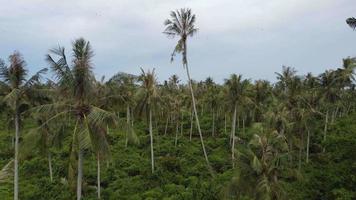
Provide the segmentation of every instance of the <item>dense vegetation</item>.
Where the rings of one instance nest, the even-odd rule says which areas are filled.
[[[106,199],[356,199],[356,175],[356,119],[355,106],[356,94],[353,73],[356,62],[355,58],[345,58],[340,68],[328,70],[318,75],[299,75],[292,67],[283,67],[282,73],[276,73],[278,82],[274,83],[264,80],[252,81],[234,73],[221,84],[215,83],[211,77],[203,81],[191,81],[188,65],[187,39],[196,33],[195,16],[189,9],[182,9],[171,13],[170,19],[165,21],[165,34],[179,38],[172,55],[172,60],[176,53],[182,54],[182,63],[188,77],[188,84],[181,83],[178,75],[173,75],[166,81],[157,83],[155,71],[144,71],[138,76],[119,72],[108,80],[97,81],[92,71],[93,50],[89,42],[81,38],[74,41],[70,55],[62,47],[51,49],[46,59],[54,79],[43,81],[44,68],[29,79],[24,59],[18,51],[9,56],[8,62],[0,60],[0,96],[1,100],[0,159],[0,195],[2,199]],[[353,29],[356,25],[354,17],[346,21]]]

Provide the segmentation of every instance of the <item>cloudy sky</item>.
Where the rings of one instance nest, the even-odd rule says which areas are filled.
[[[83,37],[90,41],[95,51],[94,70],[98,77],[104,75],[108,77],[118,72],[138,74],[141,68],[156,68],[157,75],[161,81],[176,73],[185,81],[185,75],[179,59],[170,64],[170,56],[176,40],[169,39],[161,33],[164,29],[163,22],[172,10],[183,7],[190,7],[197,16],[198,34],[189,40],[189,60],[193,78],[200,80],[210,76],[217,82],[221,82],[232,73],[243,74],[244,78],[274,80],[275,72],[281,71],[282,65],[292,66],[300,73],[312,72],[316,74],[328,69],[340,66],[342,58],[356,55],[356,33],[346,25],[345,19],[356,15],[356,0],[210,0],[63,0],[59,1],[39,0],[0,0],[0,57],[5,59],[16,49],[24,55],[31,73],[46,66],[44,58],[49,49],[58,45],[65,46],[69,55],[71,42],[78,37]]]

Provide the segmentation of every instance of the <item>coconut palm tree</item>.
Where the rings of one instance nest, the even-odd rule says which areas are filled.
[[[189,8],[183,8],[179,10],[172,11],[170,15],[170,19],[168,19],[164,22],[165,28],[163,33],[170,37],[174,38],[175,37],[180,37],[175,47],[171,56],[171,61],[172,61],[177,52],[182,54],[182,62],[183,66],[186,70],[188,81],[188,85],[190,89],[193,107],[195,118],[195,120],[198,130],[203,151],[206,163],[210,171],[211,168],[206,151],[202,134],[199,121],[194,94],[189,71],[187,53],[187,43],[188,37],[192,37],[196,34],[198,30],[195,26],[196,17]]]
[[[117,120],[115,115],[96,106],[97,99],[93,98],[95,95],[95,78],[92,71],[92,63],[93,51],[89,42],[81,38],[73,42],[73,52],[72,67],[68,63],[64,48],[60,47],[49,50],[52,55],[48,54],[46,59],[50,66],[58,81],[58,88],[61,100],[59,103],[47,104],[37,107],[36,112],[55,113],[45,124],[53,120],[60,119],[64,117],[68,117],[74,120],[75,125],[73,134],[73,138],[71,150],[71,161],[75,161],[77,156],[77,184],[76,195],[78,200],[82,198],[83,163],[83,152],[92,145],[98,156],[106,147],[107,143],[105,139],[106,131],[105,127],[109,124],[115,124]],[[71,165],[69,169],[69,178],[73,175],[75,170],[74,165]],[[100,161],[100,155],[96,158]],[[59,58],[56,62],[54,58]]]
[[[14,117],[15,129],[15,141],[14,170],[14,199],[17,200],[19,191],[18,178],[19,180],[18,173],[19,148],[21,112],[24,111],[25,106],[26,102],[35,92],[32,86],[39,82],[41,75],[47,71],[47,69],[43,69],[38,72],[33,76],[31,78],[27,79],[28,72],[26,68],[26,63],[22,56],[19,52],[15,52],[9,56],[9,66],[6,66],[4,61],[0,60],[0,73],[1,87],[5,94],[4,100],[11,108],[13,112]]]
[[[237,112],[238,107],[242,108],[243,104],[251,101],[247,94],[248,93],[248,89],[249,81],[247,80],[243,80],[241,75],[232,74],[229,79],[225,80],[225,86],[226,84],[228,90],[227,94],[227,98],[232,106],[233,110],[231,135],[230,136],[232,159],[232,165],[234,169],[235,163],[235,136]]]
[[[354,31],[356,28],[356,18],[352,17],[351,17],[347,19],[346,22]]]
[[[267,130],[267,131],[256,133],[248,144],[248,148],[239,150],[239,161],[241,164],[237,170],[228,187],[226,195],[229,199],[255,199],[260,200],[283,199],[284,194],[282,184],[280,177],[284,169],[283,164],[288,151],[288,148],[285,137],[276,131]]]
[[[156,86],[156,82],[157,82],[155,73],[154,68],[151,72],[149,69],[146,73],[143,69],[141,69],[142,73],[139,79],[142,83],[142,86],[138,92],[138,96],[139,95],[141,100],[139,104],[140,111],[146,110],[147,114],[148,114],[149,126],[150,141],[151,157],[151,170],[153,174],[154,172],[154,154],[153,141],[152,114],[155,102],[156,104],[158,97],[158,95]]]

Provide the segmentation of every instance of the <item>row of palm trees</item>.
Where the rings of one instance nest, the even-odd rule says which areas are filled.
[[[320,145],[325,152],[325,146],[311,141],[312,136],[317,139],[315,121],[324,121],[323,141],[327,140],[327,131],[337,117],[346,115],[354,110],[355,88],[353,81],[353,70],[355,66],[355,59],[351,58],[344,59],[342,68],[326,71],[318,76],[309,75],[299,76],[292,67],[284,67],[282,73],[277,73],[277,82],[273,84],[263,80],[252,82],[235,73],[221,85],[216,83],[210,77],[206,81],[194,82],[190,76],[187,54],[187,40],[197,32],[195,25],[196,18],[189,8],[171,12],[170,18],[164,22],[166,35],[179,38],[172,54],[172,60],[177,53],[182,54],[182,63],[188,78],[188,84],[179,84],[179,78],[175,75],[161,85],[157,81],[155,71],[142,71],[140,76],[118,73],[106,82],[96,80],[92,70],[93,51],[89,42],[81,38],[74,41],[72,47],[72,57],[69,63],[64,47],[52,48],[45,57],[50,69],[55,77],[55,81],[41,82],[41,77],[48,69],[43,69],[27,80],[26,64],[20,53],[16,52],[9,56],[8,66],[4,61],[0,61],[1,97],[4,103],[2,112],[7,112],[13,117],[7,120],[14,122],[14,199],[18,199],[18,173],[20,129],[24,117],[32,117],[39,126],[24,136],[23,146],[38,144],[43,155],[47,157],[50,179],[53,180],[53,173],[50,148],[62,138],[65,130],[72,129],[70,164],[68,175],[68,182],[76,191],[77,200],[82,198],[84,152],[90,148],[97,158],[97,184],[98,198],[101,199],[100,184],[100,166],[102,161],[110,157],[109,144],[106,138],[111,129],[118,127],[120,120],[120,113],[126,113],[126,148],[130,142],[138,142],[134,129],[134,120],[147,120],[150,141],[151,169],[153,174],[155,169],[154,144],[154,129],[165,136],[173,123],[176,131],[174,144],[177,145],[179,128],[182,136],[187,129],[184,116],[188,112],[190,122],[189,137],[192,141],[194,128],[197,130],[207,168],[213,177],[215,173],[210,163],[202,134],[208,136],[207,131],[203,130],[200,121],[201,117],[211,117],[211,137],[228,137],[230,142],[232,169],[240,162],[235,153],[240,154],[235,145],[245,142],[246,130],[258,124],[269,130],[268,137],[282,139],[287,144],[291,168],[296,162],[299,169],[303,160],[308,163],[310,159],[310,144]],[[265,144],[263,138],[268,136],[256,134],[251,144],[262,148]],[[254,155],[253,159],[270,159],[268,152],[261,155]],[[346,21],[351,27],[355,27],[355,19],[351,18]],[[164,128],[164,135],[160,128],[161,124]],[[226,133],[230,127],[230,134]],[[275,178],[279,174],[272,174]]]

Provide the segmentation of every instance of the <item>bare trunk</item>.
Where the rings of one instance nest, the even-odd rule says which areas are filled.
[[[307,129],[307,142],[306,157],[306,163],[309,163],[309,152],[310,138],[310,132],[308,128]]]
[[[53,178],[52,163],[51,154],[48,150],[48,161],[49,169],[50,177],[50,181],[53,182]]]
[[[237,106],[235,103],[234,109],[233,120],[232,125],[232,129],[231,133],[232,137],[232,145],[231,149],[232,157],[232,166],[234,169],[235,165],[235,154],[234,156],[235,148],[235,136],[236,120],[237,110]]]
[[[176,127],[175,140],[175,148],[177,146],[178,136],[178,131],[179,133],[178,127],[179,125],[177,120],[176,123]]]
[[[325,142],[326,140],[327,131],[328,127],[328,121],[329,113],[327,110],[325,118],[324,133],[323,141]],[[325,152],[325,146],[323,149],[323,152]]]
[[[168,127],[169,117],[167,117],[166,122],[164,134],[164,136],[166,136]]]
[[[227,122],[226,124],[227,120],[226,118],[226,114],[225,112],[224,119],[224,134],[228,133],[227,132]]]
[[[151,155],[151,170],[153,174],[154,172],[154,158],[153,143],[153,138],[152,123],[152,112],[150,107],[149,110],[149,125],[150,139]]]
[[[101,172],[100,167],[100,155],[101,154],[97,153],[97,191],[98,199],[101,199],[101,181],[100,176]]]
[[[213,111],[212,118],[212,135],[214,138],[215,134],[215,113],[213,109],[212,113]]]
[[[82,167],[83,169],[83,155],[82,148],[81,150],[79,146],[78,155],[78,161],[77,178],[77,200],[80,200],[81,199],[82,191],[82,183],[83,171]]]
[[[194,121],[193,114],[193,109],[190,116],[191,125],[190,123],[190,138],[189,136],[191,142],[192,139],[193,125],[193,119]]]
[[[19,186],[18,182],[19,178],[18,173],[18,163],[19,145],[19,139],[20,135],[19,128],[19,112],[17,107],[16,105],[15,116],[15,151],[14,168],[14,200],[18,200]]]
[[[243,133],[245,136],[245,117],[243,117],[242,120],[242,125]]]
[[[128,104],[127,106],[127,117],[126,115],[127,121],[127,130],[126,134],[125,147],[126,148],[128,144],[129,136],[131,130],[130,127],[131,129],[130,125],[131,127],[130,120],[130,108]]]
[[[180,133],[182,137],[183,135],[183,112],[181,115],[180,128]]]
[[[188,78],[188,83],[191,93],[192,100],[194,113],[195,117],[195,119],[198,130],[203,151],[205,160],[210,171],[211,169],[212,171],[208,157],[206,151],[202,134],[200,125],[199,118],[197,112],[195,99],[190,76],[188,66],[189,65],[185,64],[186,71]]]

